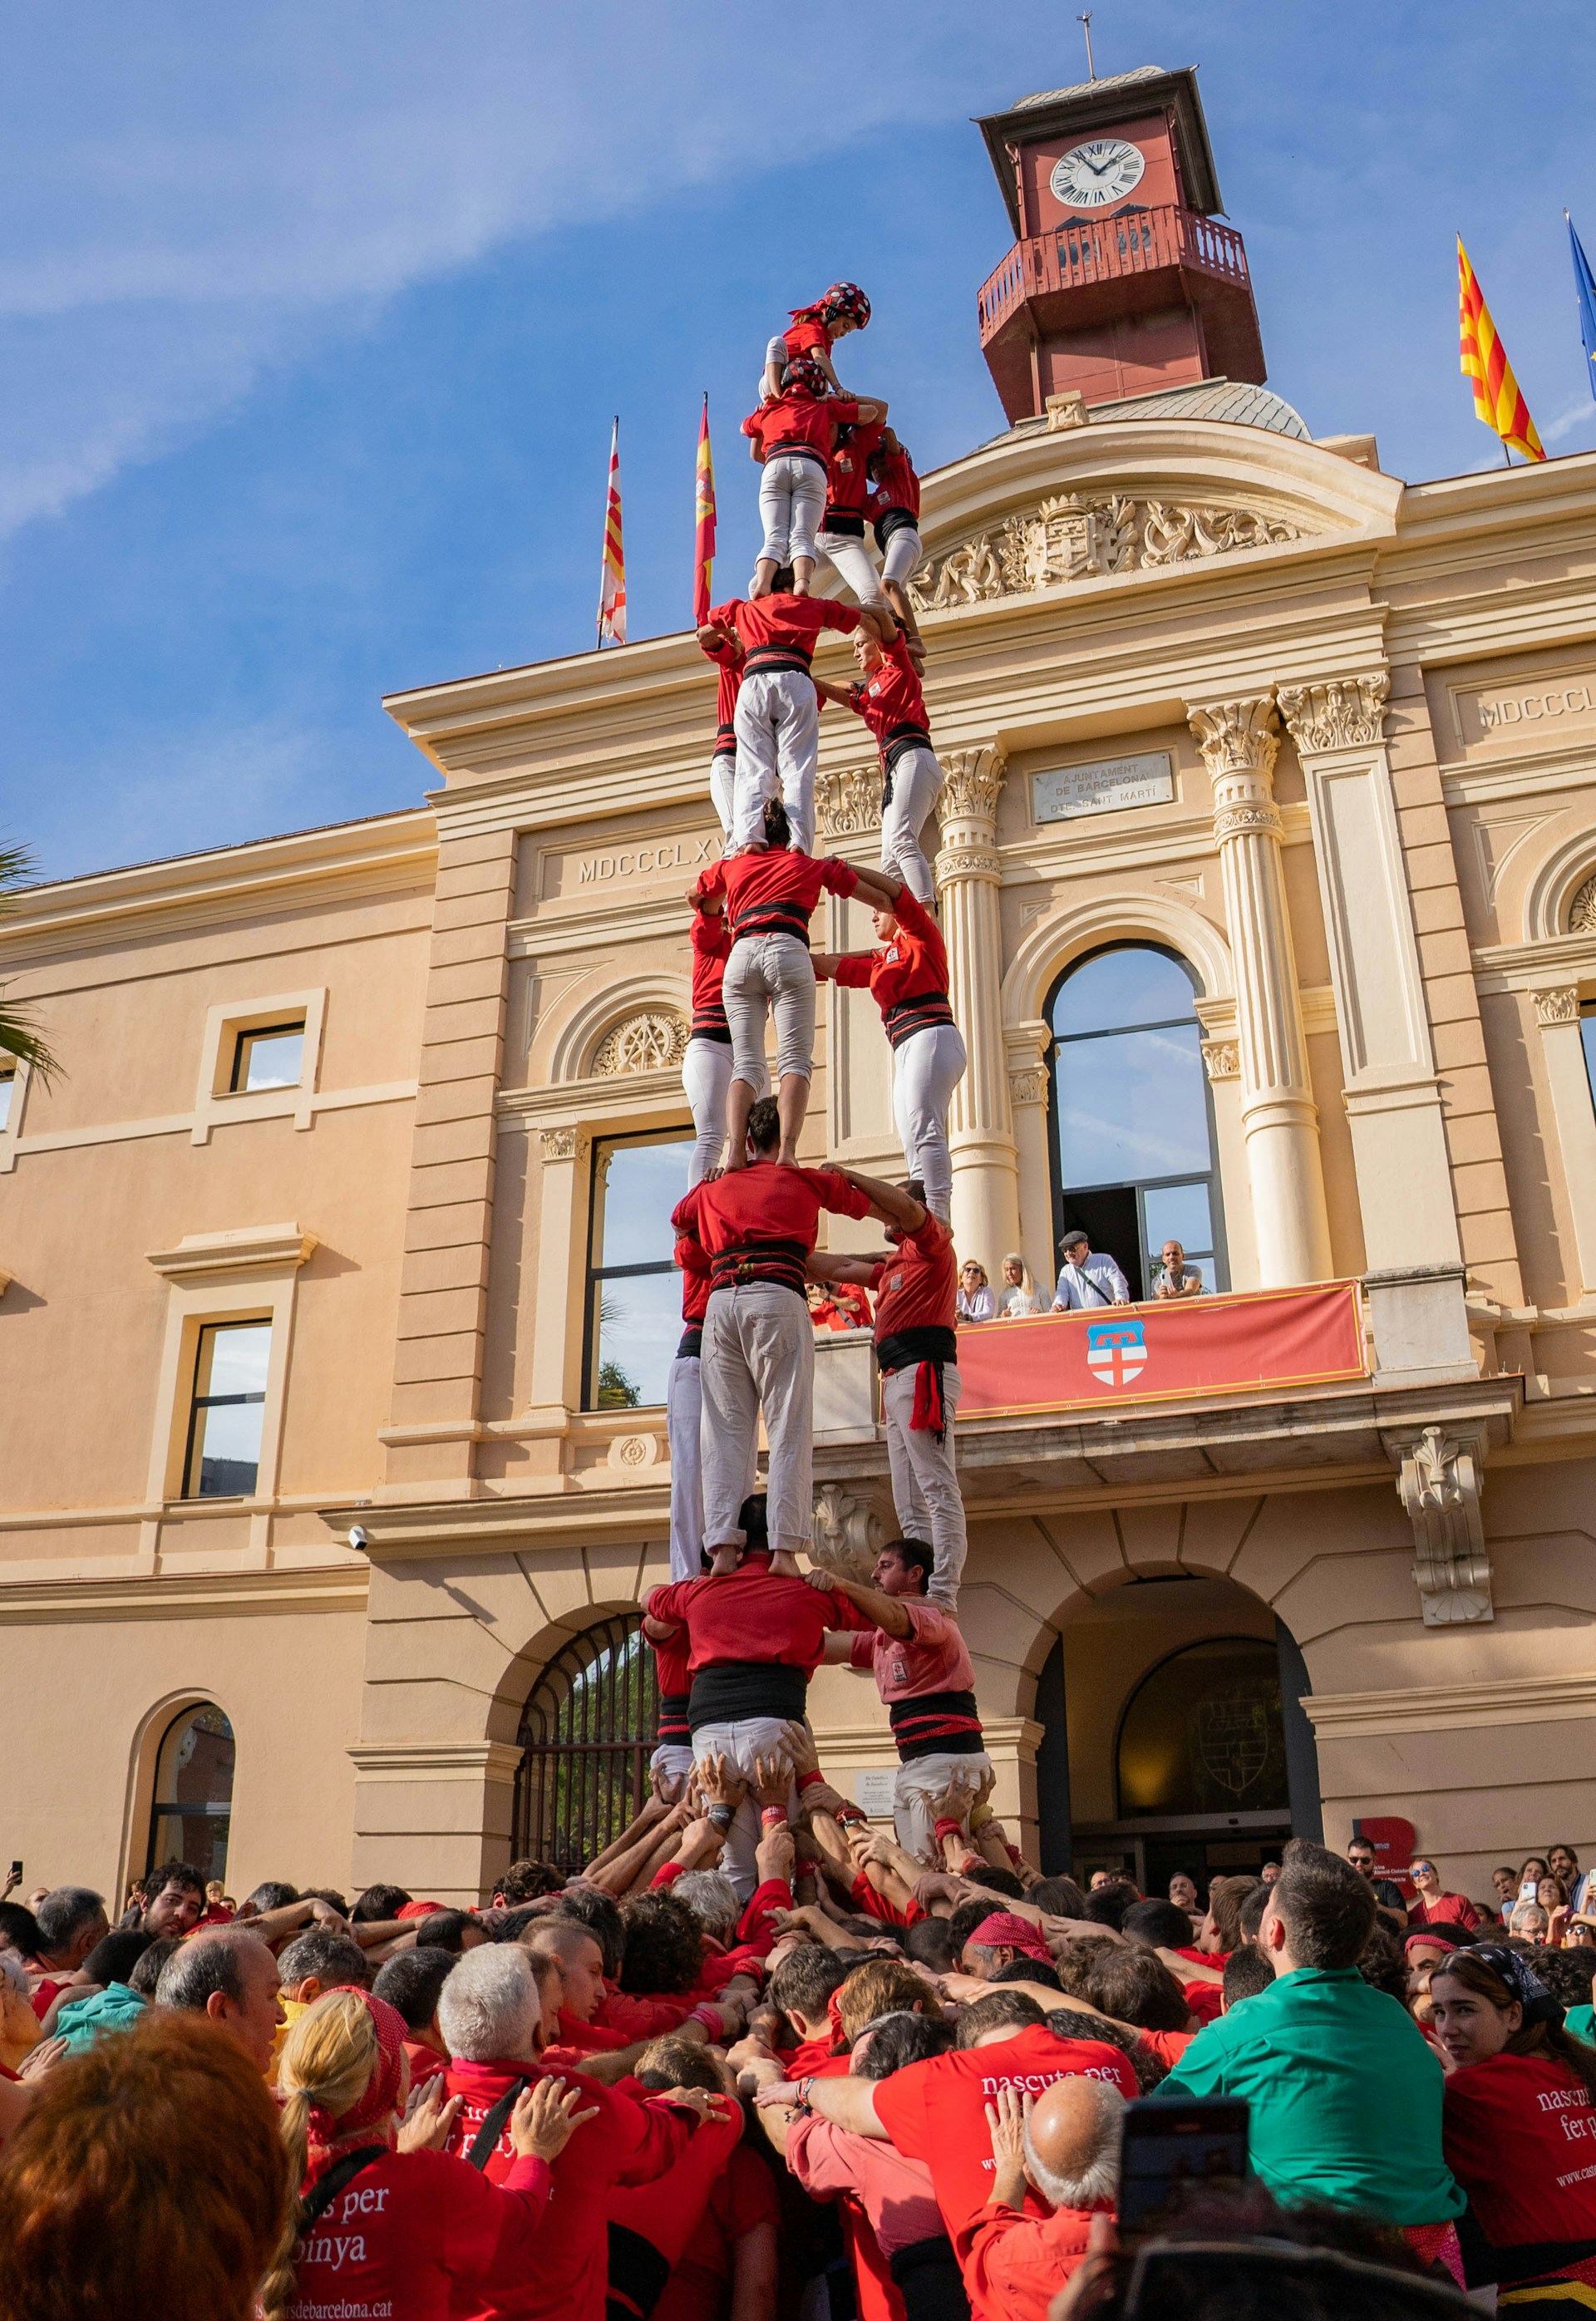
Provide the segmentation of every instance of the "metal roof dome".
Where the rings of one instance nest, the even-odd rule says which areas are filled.
[[[1296,410],[1266,387],[1220,379],[1202,381],[1117,400],[1094,404],[1088,407],[1088,423],[1096,423],[1145,417],[1184,416],[1254,426],[1305,441],[1312,441],[1309,428]]]

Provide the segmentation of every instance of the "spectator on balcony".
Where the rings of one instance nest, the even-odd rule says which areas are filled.
[[[985,1268],[978,1261],[969,1260],[962,1267],[956,1302],[957,1319],[961,1325],[990,1322],[995,1318],[995,1303]]]
[[[1571,1915],[1566,1889],[1560,1877],[1549,1872],[1538,1881],[1536,1899],[1547,1916],[1548,1925],[1546,1939],[1551,1946],[1559,1946],[1563,1942]]]
[[[1548,1847],[1547,1870],[1561,1880],[1567,1892],[1568,1906],[1573,1912],[1581,1912],[1591,1908],[1593,1889],[1591,1873],[1582,1872],[1577,1855],[1573,1847],[1559,1842]]]
[[[1131,1303],[1128,1282],[1114,1259],[1106,1252],[1092,1252],[1086,1230],[1071,1226],[1059,1242],[1062,1261],[1056,1286],[1053,1311],[1088,1310]]]
[[[1183,1244],[1172,1237],[1163,1245],[1160,1270],[1154,1285],[1154,1296],[1160,1299],[1181,1299],[1206,1295],[1207,1286],[1199,1269],[1186,1264]]]
[[[997,1315],[1001,1320],[1035,1316],[1044,1310],[1043,1303],[1023,1256],[1013,1252],[1003,1261],[1003,1287],[997,1294]]]

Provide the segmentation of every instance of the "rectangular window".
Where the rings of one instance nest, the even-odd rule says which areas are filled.
[[[9,1125],[15,1088],[15,1069],[14,1064],[0,1063],[0,1133],[4,1133]]]
[[[251,1496],[256,1491],[271,1340],[269,1320],[204,1325],[199,1335],[182,1493],[185,1497]]]
[[[594,1148],[585,1335],[583,1407],[601,1410],[663,1406],[670,1364],[682,1332],[680,1277],[672,1261],[671,1212],[687,1190],[693,1136],[669,1133],[597,1142]]]
[[[237,1094],[298,1086],[302,1075],[306,1024],[303,1017],[295,1021],[259,1026],[238,1033],[228,1090]]]

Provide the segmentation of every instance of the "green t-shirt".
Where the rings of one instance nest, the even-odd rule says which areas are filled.
[[[1249,2101],[1251,2166],[1283,2204],[1310,2200],[1354,2208],[1400,2226],[1441,2223],[1460,2215],[1465,2201],[1442,2156],[1443,2070],[1400,2002],[1366,1984],[1357,1971],[1303,1969],[1286,1976],[1203,2029],[1154,2093],[1154,2099],[1224,2097]]]
[[[1565,2029],[1574,2037],[1588,2044],[1596,2045],[1596,2005],[1587,2004],[1568,2008],[1565,2016]]]

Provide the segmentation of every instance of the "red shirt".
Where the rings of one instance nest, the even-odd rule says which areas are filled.
[[[690,1688],[686,1634],[679,1630],[664,1641],[648,1640],[655,1656],[658,1688],[662,1698],[684,1697]]]
[[[900,448],[896,451],[883,454],[879,462],[880,472],[874,481],[870,502],[871,516],[884,514],[888,509],[900,507],[907,510],[917,518],[920,511],[920,482],[907,454]]]
[[[1077,2270],[1086,2253],[1092,2211],[1062,2207],[1039,2219],[995,2203],[981,2211],[972,2225],[962,2271],[973,2310],[1001,2313],[1007,2321],[1044,2321],[1061,2287]]]
[[[614,2189],[607,2209],[610,2223],[639,2235],[675,2270],[698,2227],[718,2177],[725,2171],[742,2138],[743,2123],[740,2112],[727,2119],[710,2119],[696,2131],[684,2153],[665,2174],[644,2185]],[[625,2250],[610,2250],[610,2295],[630,2309],[640,2312],[649,2309],[641,2284],[629,2280]]]
[[[884,651],[884,658],[867,679],[854,682],[849,688],[850,705],[867,723],[884,758],[889,742],[897,728],[907,727],[926,731],[928,719],[922,685],[910,660],[905,633],[900,628]]]
[[[741,432],[761,444],[766,460],[795,446],[805,446],[829,460],[838,426],[857,424],[860,405],[851,397],[830,396],[816,396],[800,387],[793,387],[763,404],[743,422]]]
[[[854,425],[836,443],[830,460],[826,515],[835,510],[863,519],[870,486],[868,460],[879,444],[885,423],[880,421]]]
[[[779,2203],[768,2168],[751,2148],[740,2144],[715,2184],[680,2260],[653,2308],[653,2321],[712,2321],[725,2310],[734,2260],[734,2243],[761,2225],[777,2225]]]
[[[558,2261],[553,2233],[540,2233],[553,2181],[550,2164],[537,2158],[517,2158],[492,2181],[458,2158],[429,2150],[403,2154],[390,2151],[359,2172],[333,2199],[299,2245],[292,2316],[403,2314],[406,2321],[455,2321],[466,2315],[523,2321],[543,2309],[541,2295],[543,2267]],[[310,2189],[333,2156],[322,2151],[306,2183]]]
[[[731,600],[709,612],[707,623],[735,633],[748,653],[769,648],[798,656],[807,666],[821,632],[831,628],[848,634],[861,624],[859,609],[831,600],[810,596],[799,597],[789,592],[774,592],[758,600]]]
[[[723,997],[725,967],[730,954],[732,941],[724,910],[716,914],[695,910],[690,925],[692,1024],[690,1034],[730,1034]]]
[[[724,748],[734,748],[734,724],[735,708],[742,680],[743,651],[740,643],[734,640],[718,645],[699,647],[707,658],[718,665],[717,702],[717,735],[716,754]]]
[[[574,2134],[552,2165],[552,2199],[558,2225],[543,2237],[526,2289],[525,2314],[560,2321],[602,2321],[606,2278],[606,2206],[614,2185],[644,2182],[665,2172],[685,2151],[695,2124],[689,2116],[653,2102],[641,2102],[575,2072],[566,2078],[581,2091],[581,2109],[597,2106],[599,2115]],[[469,2150],[487,2115],[517,2078],[545,2076],[543,2065],[509,2061],[479,2064],[456,2058],[448,2068],[447,2092],[464,2098],[450,2141],[450,2152],[461,2155]],[[485,2170],[491,2183],[505,2180],[515,2161],[507,2120]],[[408,2306],[396,2307],[409,2320]]]
[[[709,1261],[694,1235],[679,1236],[675,1246],[674,1261],[683,1272],[682,1315],[684,1323],[691,1326],[701,1326],[706,1315],[712,1285]]]
[[[898,1598],[915,1631],[908,1639],[898,1640],[878,1628],[854,1635],[851,1664],[858,1670],[873,1670],[880,1697],[886,1704],[926,1694],[973,1690],[973,1670],[970,1653],[956,1623],[947,1613],[924,1598]]]
[[[402,2043],[409,2061],[412,2089],[423,2087],[432,2079],[446,2069],[448,2059],[423,2042],[407,2039]]]
[[[712,1260],[724,1252],[749,1249],[762,1242],[802,1243],[806,1251],[813,1251],[822,1209],[860,1219],[871,1212],[871,1199],[836,1172],[826,1169],[785,1168],[765,1159],[691,1188],[673,1212],[672,1224],[679,1234],[693,1233]]]
[[[1218,2020],[1224,2011],[1221,1983],[1200,1980],[1182,1983],[1181,1989],[1189,2011],[1200,2026]]]
[[[646,1607],[652,1618],[685,1626],[690,1643],[689,1666],[692,1674],[716,1665],[737,1662],[775,1663],[798,1667],[810,1676],[822,1660],[826,1632],[857,1626],[862,1617],[844,1598],[812,1588],[806,1581],[773,1574],[764,1563],[746,1561],[734,1575],[677,1582],[654,1589]]]
[[[945,997],[948,984],[948,966],[945,944],[935,919],[906,886],[892,907],[898,929],[891,942],[880,951],[840,955],[834,976],[839,985],[870,988],[884,1018],[890,1018],[896,1010],[927,996]],[[950,1275],[956,1289],[956,1270]]]
[[[849,897],[857,889],[857,875],[841,858],[816,858],[791,849],[771,848],[720,858],[701,874],[694,893],[707,900],[725,897],[725,920],[729,923],[729,941],[762,933],[789,933],[807,942],[809,921],[823,891]]]
[[[644,1995],[624,1993],[606,1984],[606,1995],[595,2009],[594,2022],[608,2030],[623,2034],[623,2043],[661,2036],[679,2027],[702,2002],[698,1994]],[[664,1867],[682,1875],[679,1863]],[[652,1883],[661,1883],[663,1878],[662,1870]]]
[[[872,1283],[877,1301],[875,1333],[878,1345],[900,1331],[926,1327],[956,1328],[957,1266],[951,1228],[928,1211],[922,1226],[901,1239],[892,1258],[875,1269]]]
[[[1445,1893],[1429,1901],[1418,1892],[1406,1905],[1409,1933],[1427,1924],[1455,1923],[1469,1931],[1476,1931],[1482,1924],[1480,1913],[1472,1901],[1460,1895]]]
[[[962,2264],[965,2263],[979,2218],[990,2203],[995,2166],[984,2107],[1000,2087],[1012,2085],[1020,2093],[1041,2093],[1061,2078],[1081,2074],[1113,2082],[1129,2100],[1139,2093],[1134,2071],[1123,2052],[1100,2042],[1060,2039],[1044,2026],[1035,2026],[989,2046],[960,2051],[901,2068],[874,2088],[876,2115],[900,2153],[929,2167],[939,2207]],[[976,2298],[968,2275],[974,2312],[985,2321],[1008,2321],[1001,2306]],[[1025,2212],[1036,2217],[1045,2213],[1034,2194],[1027,2193]]]
[[[1502,2054],[1456,2069],[1446,2080],[1443,2103],[1443,2153],[1489,2239],[1496,2245],[1596,2239],[1596,2109],[1572,2071],[1555,2058]]]
[[[801,310],[795,313],[793,322],[783,336],[789,360],[804,353],[818,350],[828,354],[832,342],[829,330],[816,310]]]

